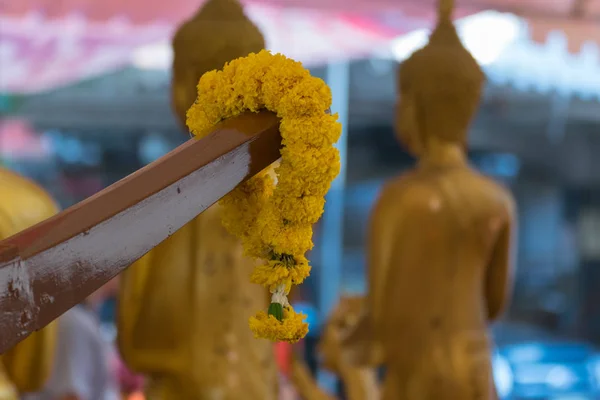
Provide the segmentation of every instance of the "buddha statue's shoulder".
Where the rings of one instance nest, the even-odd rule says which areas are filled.
[[[457,202],[471,205],[471,211],[479,211],[488,210],[484,213],[502,214],[507,217],[513,217],[515,205],[511,192],[503,185],[473,169],[467,168],[462,168],[438,173],[432,173],[415,170],[403,174],[387,182],[380,193],[379,209],[385,209],[406,210],[412,214],[424,213],[428,214],[437,212],[444,209],[444,205]]]
[[[0,168],[0,200],[0,234],[6,237],[18,232],[54,215],[59,211],[59,206],[49,194],[41,187],[27,178],[6,169]]]
[[[55,213],[58,207],[57,204],[47,191],[30,179],[6,169],[0,167],[0,189],[4,193],[8,193],[8,196],[3,196],[3,201],[5,198],[12,198],[16,201],[23,200],[30,202],[35,202],[41,207],[45,209],[50,209]]]
[[[505,213],[510,216],[514,213],[515,203],[512,193],[505,185],[473,169],[467,169],[465,173],[457,175],[457,186],[463,189],[469,195],[483,203],[487,204],[495,210]]]
[[[412,210],[427,209],[427,204],[430,199],[440,196],[436,188],[427,178],[414,171],[410,171],[390,180],[384,185],[380,195],[380,202],[383,207],[388,206],[398,208],[409,208]]]

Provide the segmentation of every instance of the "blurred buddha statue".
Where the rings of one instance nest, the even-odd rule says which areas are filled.
[[[337,375],[341,379],[347,400],[379,400],[379,392],[376,368],[369,366],[357,366],[352,364],[343,356],[342,341],[342,335],[357,324],[364,306],[364,299],[360,297],[344,297],[340,301],[325,325],[319,345],[319,351],[324,368]],[[296,359],[292,365],[292,381],[303,399],[308,400],[332,400],[336,398],[322,390],[318,385],[303,361]]]
[[[476,61],[463,46],[451,21],[452,1],[441,0],[438,23],[425,47],[417,51],[401,65],[399,73],[399,101],[396,118],[399,139],[418,160],[416,167],[385,185],[372,213],[368,247],[369,289],[366,311],[359,322],[344,338],[344,347],[355,362],[384,362],[386,374],[381,397],[386,400],[470,400],[495,398],[490,359],[491,345],[487,330],[489,323],[499,317],[508,301],[512,285],[511,270],[511,243],[514,227],[514,202],[508,191],[471,168],[467,163],[466,148],[469,125],[477,109],[485,77]],[[381,351],[380,358],[368,353],[368,341]]]
[[[56,345],[56,324],[52,323],[45,328],[31,335],[0,357],[0,400],[16,400],[19,394],[34,392],[42,388],[50,374]],[[52,198],[41,188],[29,180],[0,167],[0,240],[7,238],[56,214],[59,208]]]
[[[125,271],[122,275],[119,301],[118,342],[123,359],[132,370],[148,376],[147,399],[186,400],[216,399],[221,400],[276,400],[278,376],[271,342],[255,339],[248,326],[248,319],[256,310],[268,307],[269,297],[264,288],[250,283],[249,278],[255,263],[242,255],[241,243],[225,231],[221,224],[219,206],[215,205],[183,227]],[[179,121],[185,127],[186,112],[197,97],[196,85],[204,72],[223,67],[227,61],[262,50],[266,46],[261,33],[245,15],[237,0],[209,0],[194,17],[181,26],[173,38],[174,58],[173,67],[172,100]]]

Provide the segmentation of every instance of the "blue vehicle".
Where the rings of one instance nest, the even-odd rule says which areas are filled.
[[[566,340],[553,337],[542,331],[531,327],[515,325],[499,325],[493,329],[496,346],[493,359],[494,378],[501,400],[600,400],[600,353],[592,346],[586,343],[573,340]]]

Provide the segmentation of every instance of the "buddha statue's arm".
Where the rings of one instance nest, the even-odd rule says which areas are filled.
[[[370,368],[364,368],[349,366],[344,366],[340,372],[340,377],[344,385],[347,396],[349,400],[375,400],[379,398],[379,384],[376,369]],[[292,362],[292,374],[291,379],[300,396],[305,400],[332,400],[336,398],[329,394],[319,387],[316,381],[311,374],[307,366],[300,360],[294,359]]]
[[[394,205],[395,197],[390,188],[385,187],[382,192],[372,212],[368,235],[367,254],[368,276],[368,284],[367,307],[369,311],[374,329],[376,329],[379,324],[383,319],[383,313],[385,309],[385,304],[383,303],[384,293],[384,288],[390,264],[396,222],[394,218],[395,209]]]
[[[514,211],[515,207],[512,199],[507,199],[507,217],[500,231],[495,244],[490,263],[486,272],[485,283],[488,318],[491,321],[496,320],[503,312],[510,298],[513,284],[512,268],[514,264],[513,260],[514,250],[514,246],[516,235]]]
[[[379,391],[379,383],[376,368],[368,367],[352,367],[342,370],[341,377],[344,384],[348,400],[376,400],[380,398]]]
[[[390,188],[384,188],[372,212],[369,228],[367,250],[368,280],[368,292],[364,308],[357,323],[349,331],[344,334],[342,340],[345,357],[356,366],[376,366],[381,364],[383,360],[383,353],[377,335],[378,326],[383,317],[382,313],[385,308],[383,301],[383,290],[390,261],[393,238],[394,225],[391,220],[393,211],[394,199]]]
[[[53,322],[41,330],[32,334],[26,339],[7,352],[2,357],[2,361],[5,367],[8,377],[20,393],[26,393],[35,392],[41,390],[49,376],[54,358],[57,336],[57,323]]]
[[[181,281],[172,277],[170,271],[166,276],[158,274],[169,265],[164,263],[165,254],[161,254],[167,245],[172,245],[174,241],[180,242],[188,239],[188,224],[126,269],[120,276],[117,316],[117,345],[123,360],[128,367],[136,373],[149,374],[181,371],[184,355],[180,350],[180,343],[176,331],[184,329],[178,322],[181,318],[174,320],[167,314],[177,313],[180,317],[185,311],[181,298],[172,293],[174,283],[177,284]],[[173,345],[164,346],[165,340]],[[173,304],[177,304],[181,308],[173,308]],[[149,347],[149,342],[155,345]],[[157,341],[163,345],[156,345]],[[162,325],[162,329],[157,328]]]
[[[145,255],[129,267],[121,274],[118,299],[117,318],[117,343],[121,356],[128,367],[139,372],[140,367],[139,354],[133,351],[135,340],[134,334],[143,301],[144,290],[151,262],[153,252],[151,251]]]
[[[150,293],[149,277],[153,269],[158,267],[153,264],[155,257],[155,253],[161,250],[159,246],[148,253],[125,270],[121,275],[118,304],[117,319],[117,344],[123,360],[129,368],[138,373],[147,373],[159,370],[177,370],[179,366],[179,354],[175,354],[169,349],[163,349],[155,348],[151,351],[141,350],[136,345],[140,334],[148,335],[152,333],[147,331],[140,331],[141,316],[144,312],[147,316],[147,299]]]
[[[300,397],[305,400],[334,400],[334,397],[327,393],[319,387],[305,363],[295,358],[292,361],[291,380]]]

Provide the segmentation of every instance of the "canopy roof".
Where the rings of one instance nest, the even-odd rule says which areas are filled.
[[[130,62],[132,51],[141,46],[167,40],[180,22],[193,14],[202,4],[204,0],[20,0],[5,2],[0,7],[0,69],[0,92],[28,93],[49,89],[125,65]],[[271,48],[308,63],[322,62],[341,57],[359,57],[387,44],[391,39],[410,31],[430,27],[434,20],[435,0],[246,0],[248,13],[265,32]],[[577,52],[585,41],[600,44],[600,0],[457,0],[456,17],[462,17],[489,9],[512,12],[522,16],[528,21],[531,34],[534,39],[544,41],[551,30],[563,31],[568,39],[569,50]]]

